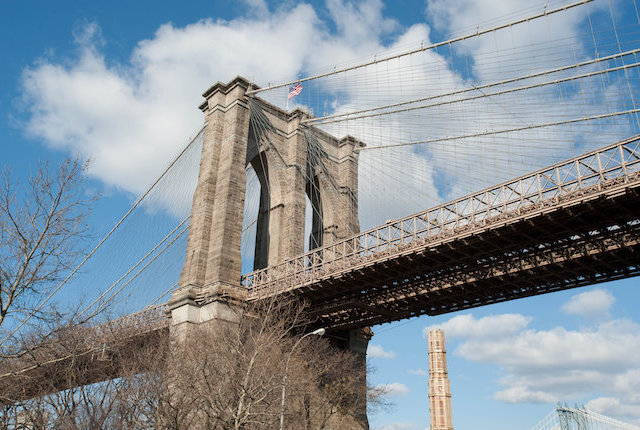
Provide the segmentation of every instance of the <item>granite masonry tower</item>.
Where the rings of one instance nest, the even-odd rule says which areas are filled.
[[[310,115],[299,109],[286,111],[251,94],[252,84],[244,78],[237,77],[227,83],[218,82],[203,94],[205,100],[199,107],[204,114],[203,143],[198,181],[193,200],[186,255],[178,287],[172,294],[167,306],[170,319],[170,331],[176,341],[176,349],[198,326],[234,323],[243,316],[241,310],[247,299],[247,292],[241,284],[241,241],[246,183],[246,169],[250,166],[254,169],[261,186],[254,259],[254,270],[283,262],[305,252],[306,198],[313,206],[313,217],[309,241],[311,249],[335,242],[359,232],[358,211],[358,149],[365,144],[350,136],[335,137],[315,127],[303,123]],[[337,345],[357,353],[362,362],[362,388],[366,390],[365,375],[366,348],[371,334],[369,328],[327,332],[327,336]],[[358,419],[361,428],[369,428],[364,409]]]
[[[241,285],[241,240],[246,182],[245,170],[250,166],[254,168],[261,185],[261,190],[254,262],[254,269],[264,268],[301,254],[305,251],[305,200],[307,196],[314,206],[311,248],[326,245],[359,232],[357,201],[358,175],[358,148],[364,144],[349,135],[339,139],[301,121],[310,116],[301,110],[285,111],[257,97],[248,95],[252,84],[239,76],[226,84],[218,82],[203,94],[206,100],[200,107],[205,116],[201,162],[198,182],[193,201],[186,256],[178,288],[172,295],[168,305],[172,331],[181,334],[191,326],[217,320],[232,321],[235,317],[234,307],[246,301],[246,292]],[[352,341],[350,349],[357,343],[351,334]],[[366,349],[366,343],[358,347]]]
[[[438,328],[428,331],[429,378],[429,393],[430,427],[431,430],[453,430],[451,404],[451,393],[447,370],[446,359],[445,339],[444,332]]]

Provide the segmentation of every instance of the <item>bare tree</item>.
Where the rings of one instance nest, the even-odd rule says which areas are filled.
[[[326,339],[312,339],[296,358],[293,370],[293,382],[288,392],[290,400],[287,404],[286,415],[289,428],[304,429],[322,429],[362,428],[367,404],[376,405],[382,393],[366,386],[366,364],[363,358],[351,352],[337,349]]]
[[[92,328],[88,327],[53,330],[54,336],[48,338],[46,342],[40,342],[27,354],[0,362],[0,428],[15,429],[61,429],[68,430],[113,428],[134,429],[156,429],[158,406],[165,382],[167,340],[166,334],[144,342],[138,337],[131,338],[121,331],[109,331],[109,326],[119,327],[112,322]],[[5,372],[11,364],[15,371]],[[109,345],[106,349],[99,348],[99,344]]]
[[[363,429],[362,417],[367,401],[364,358],[333,346],[330,338],[302,337],[312,329],[305,317],[304,307],[293,302],[270,300],[238,308],[235,322],[216,321],[190,328],[189,336],[183,337],[178,333],[153,340],[135,335],[128,340],[117,323],[113,323],[113,333],[99,325],[95,333],[101,333],[107,346],[105,355],[99,348],[87,348],[86,339],[97,335],[57,329],[54,341],[40,345],[30,357],[20,357],[21,362],[38,363],[33,372],[12,372],[10,378],[12,389],[0,379],[0,403],[9,404],[0,415],[0,422],[7,428],[78,429],[84,428],[177,429],[187,428],[252,430],[279,428],[283,375],[288,361],[286,389],[285,429]],[[66,359],[48,368],[46,356],[62,356]],[[21,396],[21,387],[30,387],[30,396]],[[59,393],[54,389],[61,386],[70,387]],[[103,381],[83,386],[81,382]],[[7,397],[13,388],[13,399]]]
[[[170,429],[185,428],[196,422],[208,429],[273,429],[279,426],[283,377],[287,361],[289,361],[285,408],[285,429],[352,429],[361,428],[367,400],[365,361],[353,353],[339,349],[331,344],[331,339],[308,336],[294,349],[303,334],[311,330],[302,305],[280,299],[246,307],[236,323],[219,323],[194,329],[183,343],[174,346],[170,355],[167,401],[174,415],[164,421]]]
[[[166,410],[174,413],[166,420],[168,428],[187,428],[186,423],[199,422],[212,429],[268,429],[277,428],[279,412],[281,380],[284,371],[285,351],[291,349],[294,332],[302,324],[300,308],[286,306],[270,300],[267,304],[246,307],[238,316],[238,323],[217,322],[206,326],[192,329],[185,341],[176,341],[170,357],[168,379],[169,389]]]
[[[38,319],[46,315],[37,305],[42,298],[71,266],[77,260],[79,240],[87,233],[86,217],[92,197],[88,197],[82,186],[86,164],[78,160],[66,160],[56,169],[51,168],[48,163],[41,163],[23,186],[13,179],[9,168],[1,175],[0,196],[0,329],[4,328],[9,319],[22,320],[32,315]]]

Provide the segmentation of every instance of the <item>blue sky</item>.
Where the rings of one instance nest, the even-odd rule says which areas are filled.
[[[211,83],[241,74],[263,83],[287,80],[340,63],[364,58],[391,46],[407,45],[426,38],[435,42],[456,31],[539,10],[543,2],[525,3],[517,0],[436,0],[279,2],[270,5],[259,0],[190,1],[186,4],[168,1],[32,1],[14,2],[0,0],[0,127],[2,164],[10,165],[17,176],[24,178],[37,159],[58,160],[75,154],[92,159],[89,186],[102,194],[91,219],[96,236],[105,231],[161,170],[203,121],[197,108],[203,92]],[[605,414],[640,423],[640,292],[638,279],[628,280],[525,299],[443,316],[421,318],[375,327],[368,360],[376,370],[372,377],[373,384],[389,384],[394,408],[371,415],[372,429],[403,430],[428,428],[426,328],[437,325],[446,329],[455,429],[528,429],[545,416],[558,401],[582,404]],[[637,23],[635,2],[598,0],[594,9],[607,12],[611,7],[624,29]],[[584,25],[584,21],[569,21],[567,27]],[[451,62],[464,63],[459,52]],[[393,212],[377,214],[386,219]]]

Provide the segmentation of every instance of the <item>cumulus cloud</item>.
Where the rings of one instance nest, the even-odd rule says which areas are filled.
[[[583,30],[586,18],[611,20],[610,16],[597,16],[602,11],[608,11],[606,2],[596,2],[588,7],[579,7],[523,24],[453,44],[450,49],[463,59],[456,69],[467,87],[507,79],[554,68],[566,63],[592,58],[596,50],[590,42],[595,38]],[[588,127],[562,127],[537,128],[521,133],[501,134],[489,137],[476,137],[462,140],[465,146],[479,148],[475,156],[462,157],[444,147],[433,150],[433,158],[442,166],[454,155],[458,158],[457,162],[465,164],[468,171],[465,175],[482,184],[487,186],[551,163],[575,155],[577,146],[581,152],[615,141],[618,137],[632,134],[624,124],[610,124],[605,136],[589,132]],[[567,86],[547,86],[472,102],[465,102],[466,112],[456,112],[458,130],[447,130],[448,134],[472,134],[478,131],[515,128],[525,124],[538,124],[547,122],[552,118],[578,118],[588,111],[590,115],[618,110],[624,98],[609,97],[611,93],[622,93],[623,87],[614,79],[607,88],[595,91],[596,84],[591,81],[577,81]],[[426,13],[432,25],[447,37],[466,35],[523,17],[541,13],[546,6],[542,3],[524,3],[518,0],[426,0]],[[455,196],[467,193],[465,181],[453,180],[448,195]],[[508,151],[509,163],[502,163],[499,169],[490,167],[496,155]],[[514,149],[521,141],[531,141],[531,147]],[[545,151],[540,151],[532,142],[536,139],[544,143]],[[546,76],[526,83],[542,83],[550,78]],[[567,77],[565,73],[555,77]],[[463,175],[453,174],[457,179]],[[461,145],[457,151],[465,150]],[[510,172],[504,172],[507,165]]]
[[[516,386],[497,392],[494,396],[496,399],[510,403],[519,403],[523,402],[536,403],[547,403],[557,401],[557,398],[551,394],[540,391],[531,391],[523,386]]]
[[[525,330],[501,337],[486,337],[478,336],[470,338],[459,347],[458,352],[466,358],[476,361],[492,362],[530,373],[552,369],[563,372],[579,369],[587,370],[592,369],[605,372],[626,369],[637,364],[636,353],[640,352],[640,341],[639,326],[633,322],[622,320],[615,320],[600,324],[594,328],[587,328],[580,330],[567,330],[563,326],[541,331],[533,330]],[[545,380],[541,378],[535,383],[540,384]]]
[[[405,385],[401,383],[396,382],[388,384],[380,384],[376,385],[375,389],[383,393],[387,394],[391,396],[406,396],[409,392],[409,388]]]
[[[261,84],[280,82],[336,64],[371,58],[374,53],[395,52],[432,41],[429,25],[422,23],[405,28],[385,15],[381,0],[357,1],[327,0],[327,14],[320,18],[313,7],[307,4],[272,10],[263,0],[246,0],[248,15],[227,21],[206,19],[181,27],[164,23],[151,38],[138,42],[126,62],[105,57],[98,23],[90,23],[76,33],[77,52],[68,58],[42,58],[24,71],[22,86],[28,113],[25,130],[54,147],[92,159],[91,174],[109,186],[140,194],[203,122],[197,107],[201,101],[200,93],[216,81],[227,81],[238,73]],[[512,147],[508,165],[496,169],[496,154],[502,152],[503,139],[480,139],[434,143],[427,148],[401,147],[379,154],[361,153],[360,186],[361,227],[365,228],[428,207],[440,201],[519,174],[535,166],[557,160],[558,155],[525,146]],[[429,52],[422,56],[404,58],[359,70],[314,86],[305,84],[305,94],[323,94],[326,105],[314,107],[325,109],[330,113],[377,105],[469,87],[468,77],[443,52]],[[371,146],[442,137],[532,122],[538,113],[531,111],[531,103],[518,105],[518,94],[497,103],[495,99],[467,102],[461,107],[443,107],[426,112],[367,119],[358,122],[324,127],[338,136],[353,134]],[[482,20],[487,10],[508,14],[521,7],[521,2],[501,0],[499,8],[472,4],[458,11],[452,3],[431,0],[427,9],[433,22],[448,31],[468,24],[467,20]],[[570,100],[577,92],[568,91],[560,101],[551,91],[539,93],[547,113],[559,102],[557,112],[586,111],[588,103]],[[577,13],[553,26],[574,38],[584,15]],[[525,138],[549,142],[561,141],[555,133],[540,135],[531,130]],[[528,56],[514,71],[532,70]],[[486,47],[483,42],[468,52],[479,56]],[[292,49],[282,40],[296,40],[296,49]],[[564,47],[558,51],[565,56],[574,47]],[[614,78],[604,90],[615,87]],[[504,105],[511,106],[506,116]],[[472,61],[475,68],[482,62]]]
[[[640,407],[637,406],[640,402],[637,393],[629,400],[622,400],[618,398],[610,397],[599,397],[588,402],[585,406],[586,408],[607,416],[627,417],[632,422],[640,426]]]
[[[566,53],[557,49],[560,43],[564,43],[568,40],[573,41],[573,53],[577,56],[585,55],[585,47],[582,40],[577,37],[577,27],[590,15],[607,8],[606,4],[596,2],[591,8],[573,8],[560,14],[549,15],[543,19],[527,22],[526,31],[509,31],[497,32],[489,37],[470,39],[454,46],[459,52],[471,54],[474,60],[472,64],[473,74],[479,79],[496,79],[503,73],[488,61],[487,53],[500,52],[507,52],[515,47],[524,45],[545,47],[544,56],[534,50],[521,50],[508,60],[523,64],[530,64],[535,56],[535,67],[548,68],[558,64]],[[511,22],[514,18],[537,14],[548,8],[540,3],[525,7],[521,1],[515,0],[462,0],[454,2],[443,0],[427,0],[426,13],[431,16],[434,27],[449,34],[470,34],[478,28],[484,29]]]
[[[420,376],[429,376],[429,372],[427,370],[423,369],[411,369],[407,371],[410,374]]]
[[[605,290],[599,289],[594,289],[594,290],[581,293],[573,296],[562,308],[563,311],[569,314],[578,315],[588,318],[595,318],[608,316],[612,307],[615,302],[615,298],[612,294]]]
[[[249,15],[228,21],[204,19],[180,28],[169,23],[159,27],[152,38],[140,41],[133,50],[128,61],[120,62],[105,56],[102,50],[105,43],[98,22],[87,23],[75,32],[76,52],[64,58],[43,57],[24,70],[22,81],[24,104],[29,111],[24,123],[27,134],[41,139],[49,146],[93,160],[88,173],[109,186],[139,195],[158,175],[203,123],[203,117],[197,106],[202,102],[201,93],[216,81],[227,81],[239,74],[263,84],[292,79],[308,70],[326,68],[328,64],[350,61],[428,38],[428,27],[421,24],[402,30],[397,22],[383,15],[383,3],[379,0],[354,2],[335,0],[327,1],[329,22],[320,20],[312,6],[305,4],[271,11],[265,1],[247,0]],[[370,226],[387,218],[405,215],[437,200],[437,190],[432,180],[433,170],[425,156],[416,155],[409,147],[395,151],[411,159],[409,165],[397,165],[381,171],[375,157],[362,156],[361,183],[363,226]],[[429,201],[406,202],[400,189],[386,189],[389,200],[384,211],[377,206],[379,191],[375,185],[390,177],[395,178],[395,184],[420,183],[424,193],[434,197]],[[369,89],[344,83],[333,89],[342,95],[334,108],[338,110],[357,105]],[[387,122],[372,122],[370,132],[361,137],[374,144],[379,143]],[[331,131],[339,136],[361,134],[348,127]],[[296,49],[292,50],[283,40],[296,40]],[[381,41],[390,35],[392,42],[387,46]],[[392,81],[402,82],[402,75]],[[305,93],[313,90],[305,85]]]
[[[56,60],[43,58],[24,71],[22,83],[24,97],[30,111],[26,126],[28,133],[41,138],[51,146],[92,159],[89,173],[111,186],[139,194],[197,130],[204,120],[197,107],[201,102],[201,93],[217,80],[225,81],[240,73],[249,77],[257,76],[266,81],[293,77],[300,69],[304,60],[297,51],[289,49],[281,40],[295,40],[302,46],[310,46],[320,35],[315,11],[309,5],[300,5],[285,12],[275,12],[259,19],[239,19],[227,22],[207,19],[182,27],[165,24],[158,29],[153,38],[139,42],[131,54],[129,62],[120,64],[104,57],[100,49],[102,44],[97,23],[88,23],[76,36],[77,56]]]
[[[480,337],[485,338],[502,337],[506,335],[514,334],[525,328],[530,322],[532,318],[517,314],[506,314],[494,315],[477,319],[472,314],[465,314],[456,316],[442,324],[430,326],[423,329],[423,337],[427,337],[428,331],[438,328],[443,330],[447,336],[470,338]]]
[[[69,58],[42,58],[24,71],[22,82],[24,99],[30,113],[25,125],[28,133],[41,138],[49,145],[93,159],[90,173],[107,183],[128,191],[140,192],[203,122],[197,106],[202,102],[201,93],[216,81],[227,81],[238,74],[263,83],[292,79],[308,67],[324,67],[337,61],[351,60],[384,49],[379,37],[397,28],[398,23],[382,15],[382,1],[350,2],[332,0],[328,2],[329,15],[339,31],[332,35],[310,5],[304,4],[271,12],[263,0],[246,0],[252,15],[228,21],[205,19],[179,28],[170,23],[160,26],[152,38],[140,41],[132,52],[128,62],[119,63],[105,57],[101,50],[104,43],[98,22],[89,22],[74,32],[77,53]],[[283,40],[296,40],[296,49],[292,50]]]
[[[637,419],[640,414],[640,363],[637,358],[640,354],[640,325],[633,321],[620,319],[599,322],[593,326],[572,330],[560,326],[545,330],[530,329],[531,317],[515,314],[504,314],[480,318],[469,315],[457,316],[439,325],[449,337],[461,339],[453,353],[471,361],[500,366],[502,376],[498,382],[501,388],[494,393],[494,399],[512,403],[528,402],[532,403],[573,402],[587,403],[587,408],[622,419]]]
[[[384,349],[381,345],[369,344],[367,351],[367,356],[370,358],[375,358],[392,359],[396,357],[396,353],[392,351],[388,351]]]

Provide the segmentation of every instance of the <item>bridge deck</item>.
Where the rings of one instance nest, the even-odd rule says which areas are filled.
[[[640,135],[634,137],[425,211],[386,224],[271,267],[253,272],[242,278],[251,301],[285,293],[303,297],[310,302],[321,325],[345,328],[386,322],[423,314],[436,314],[634,275],[638,272],[638,233],[640,218],[638,187],[640,183]]]
[[[154,306],[133,314],[122,317],[98,326],[89,327],[75,326],[55,333],[44,342],[18,356],[0,361],[0,405],[9,404],[22,399],[45,395],[66,389],[114,378],[130,373],[135,373],[146,370],[140,367],[152,363],[152,361],[139,359],[144,350],[150,352],[162,351],[161,346],[168,338],[168,320],[165,316],[163,306]]]
[[[242,281],[250,300],[260,300],[280,294],[291,294],[308,301],[316,325],[334,330],[366,326],[426,314],[433,315],[640,274],[640,135],[626,140],[500,185],[364,232],[332,245],[323,247],[275,266],[248,274]],[[49,342],[36,353],[30,351],[29,359],[3,360],[0,364],[0,404],[123,375],[130,355],[147,346],[152,348],[168,338],[168,322],[161,308],[153,308],[91,329],[81,329],[60,346]]]

